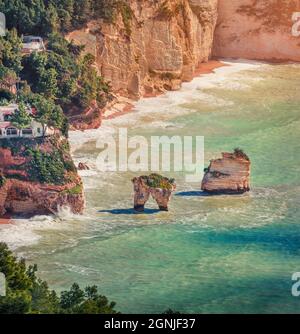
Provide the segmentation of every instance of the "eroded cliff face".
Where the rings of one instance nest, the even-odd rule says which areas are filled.
[[[217,0],[127,0],[126,13],[119,13],[113,23],[107,23],[100,19],[89,22],[87,27],[70,33],[67,38],[81,44],[86,45],[86,51],[96,56],[96,66],[100,74],[110,81],[114,92],[123,96],[137,99],[142,96],[149,96],[169,90],[175,90],[180,88],[182,81],[188,81],[192,79],[199,64],[208,60],[211,55],[214,30],[217,18]]]
[[[251,164],[249,159],[246,155],[238,153],[222,153],[222,158],[218,159],[212,160],[208,169],[207,169],[202,182],[202,190],[209,193],[218,194],[237,194],[244,193],[250,191],[250,170]]]
[[[292,19],[293,13],[300,12],[300,0],[219,0],[218,9],[218,21],[215,33],[213,55],[219,57],[227,57],[252,59],[274,61],[300,61],[300,37],[293,36],[292,29],[294,23]]]
[[[56,213],[61,207],[69,207],[73,213],[82,213],[85,204],[82,183],[70,156],[67,140],[57,137],[58,138],[32,139],[19,139],[1,140],[0,145],[0,216],[6,213],[23,215],[50,214]]]

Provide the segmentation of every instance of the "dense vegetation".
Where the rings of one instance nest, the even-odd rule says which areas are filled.
[[[48,38],[47,52],[43,53],[32,53],[29,57],[25,57],[23,61],[23,69],[21,72],[21,77],[29,83],[33,92],[41,95],[50,100],[54,101],[63,107],[65,110],[72,104],[78,105],[85,109],[94,99],[100,104],[104,103],[103,96],[109,92],[109,87],[97,73],[93,66],[95,60],[93,56],[88,54],[84,56],[81,55],[84,48],[68,42],[60,34],[50,34]]]
[[[65,181],[65,165],[60,153],[57,151],[52,152],[51,154],[43,152],[39,150],[28,150],[27,153],[31,156],[30,159],[28,172],[30,181],[37,181],[41,183],[56,184],[63,184]]]
[[[68,31],[80,28],[93,18],[102,18],[109,22],[113,22],[117,13],[121,12],[123,16],[128,14],[130,8],[124,0],[34,0],[0,0],[0,11],[6,14],[8,18],[8,29],[16,28],[22,34],[41,34],[45,36],[54,31],[68,32]]]
[[[105,296],[100,295],[96,286],[86,287],[83,291],[77,284],[73,284],[69,291],[64,291],[59,295],[54,291],[50,290],[47,283],[37,277],[37,265],[27,266],[24,259],[18,260],[4,243],[0,243],[0,271],[5,275],[7,283],[7,292],[6,297],[0,297],[0,314],[82,314],[86,313],[91,314],[111,314],[115,313],[115,302],[109,302]]]
[[[12,175],[4,175],[8,178],[17,178],[21,180],[37,182],[47,184],[63,185],[67,182],[73,181],[77,170],[70,155],[68,143],[66,139],[62,140],[57,136],[53,136],[45,139],[41,138],[32,139],[28,138],[22,138],[2,139],[0,142],[0,148],[8,148],[14,156],[22,157],[26,158],[26,162],[20,165],[12,167],[17,172]],[[25,172],[26,177],[20,172]],[[77,193],[79,193],[79,189],[77,189]]]
[[[158,188],[171,190],[175,184],[175,179],[170,179],[166,177],[164,177],[158,174],[152,174],[148,176],[142,176],[142,178],[149,187],[154,188]]]
[[[124,19],[128,21],[128,8],[122,1],[94,0],[37,0],[33,1],[25,0],[0,0],[0,11],[6,14],[8,31],[5,37],[0,37],[0,105],[18,100],[31,105],[39,111],[37,118],[45,127],[52,126],[59,128],[66,136],[68,128],[67,122],[63,114],[71,110],[79,113],[96,101],[99,107],[103,107],[109,97],[110,86],[97,73],[94,67],[95,58],[91,55],[83,53],[84,48],[66,40],[62,34],[68,31],[83,26],[94,16],[101,17],[112,22],[119,7]],[[22,55],[22,34],[26,35],[33,34],[43,37],[48,51],[40,52],[34,52],[29,55]],[[17,83],[19,88],[18,97],[14,96],[8,89]]]
[[[248,155],[241,149],[239,148],[235,148],[234,151],[234,156],[238,158],[244,159],[248,161],[250,161],[250,159]]]

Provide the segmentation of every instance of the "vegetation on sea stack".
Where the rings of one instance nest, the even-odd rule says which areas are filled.
[[[241,149],[239,148],[235,148],[234,151],[234,156],[237,158],[246,159],[244,160],[250,161],[250,159],[248,155]]]
[[[175,179],[170,179],[166,177],[164,177],[158,174],[152,174],[148,176],[142,176],[141,178],[145,181],[146,185],[152,188],[156,188],[165,189],[171,190],[173,187],[175,183]]]

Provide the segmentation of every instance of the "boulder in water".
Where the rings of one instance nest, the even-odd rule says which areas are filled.
[[[237,194],[244,193],[250,191],[250,171],[251,163],[249,158],[243,151],[239,149],[235,149],[234,153],[222,153],[222,158],[220,159],[211,160],[210,165],[206,170],[202,183],[202,190],[209,193],[222,194]]]
[[[89,166],[85,163],[80,162],[78,165],[78,170],[90,170]]]

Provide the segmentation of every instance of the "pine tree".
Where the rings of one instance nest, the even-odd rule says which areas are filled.
[[[18,108],[11,117],[11,123],[16,127],[20,129],[24,129],[29,127],[32,121],[32,118],[27,109],[24,103],[20,103]]]

